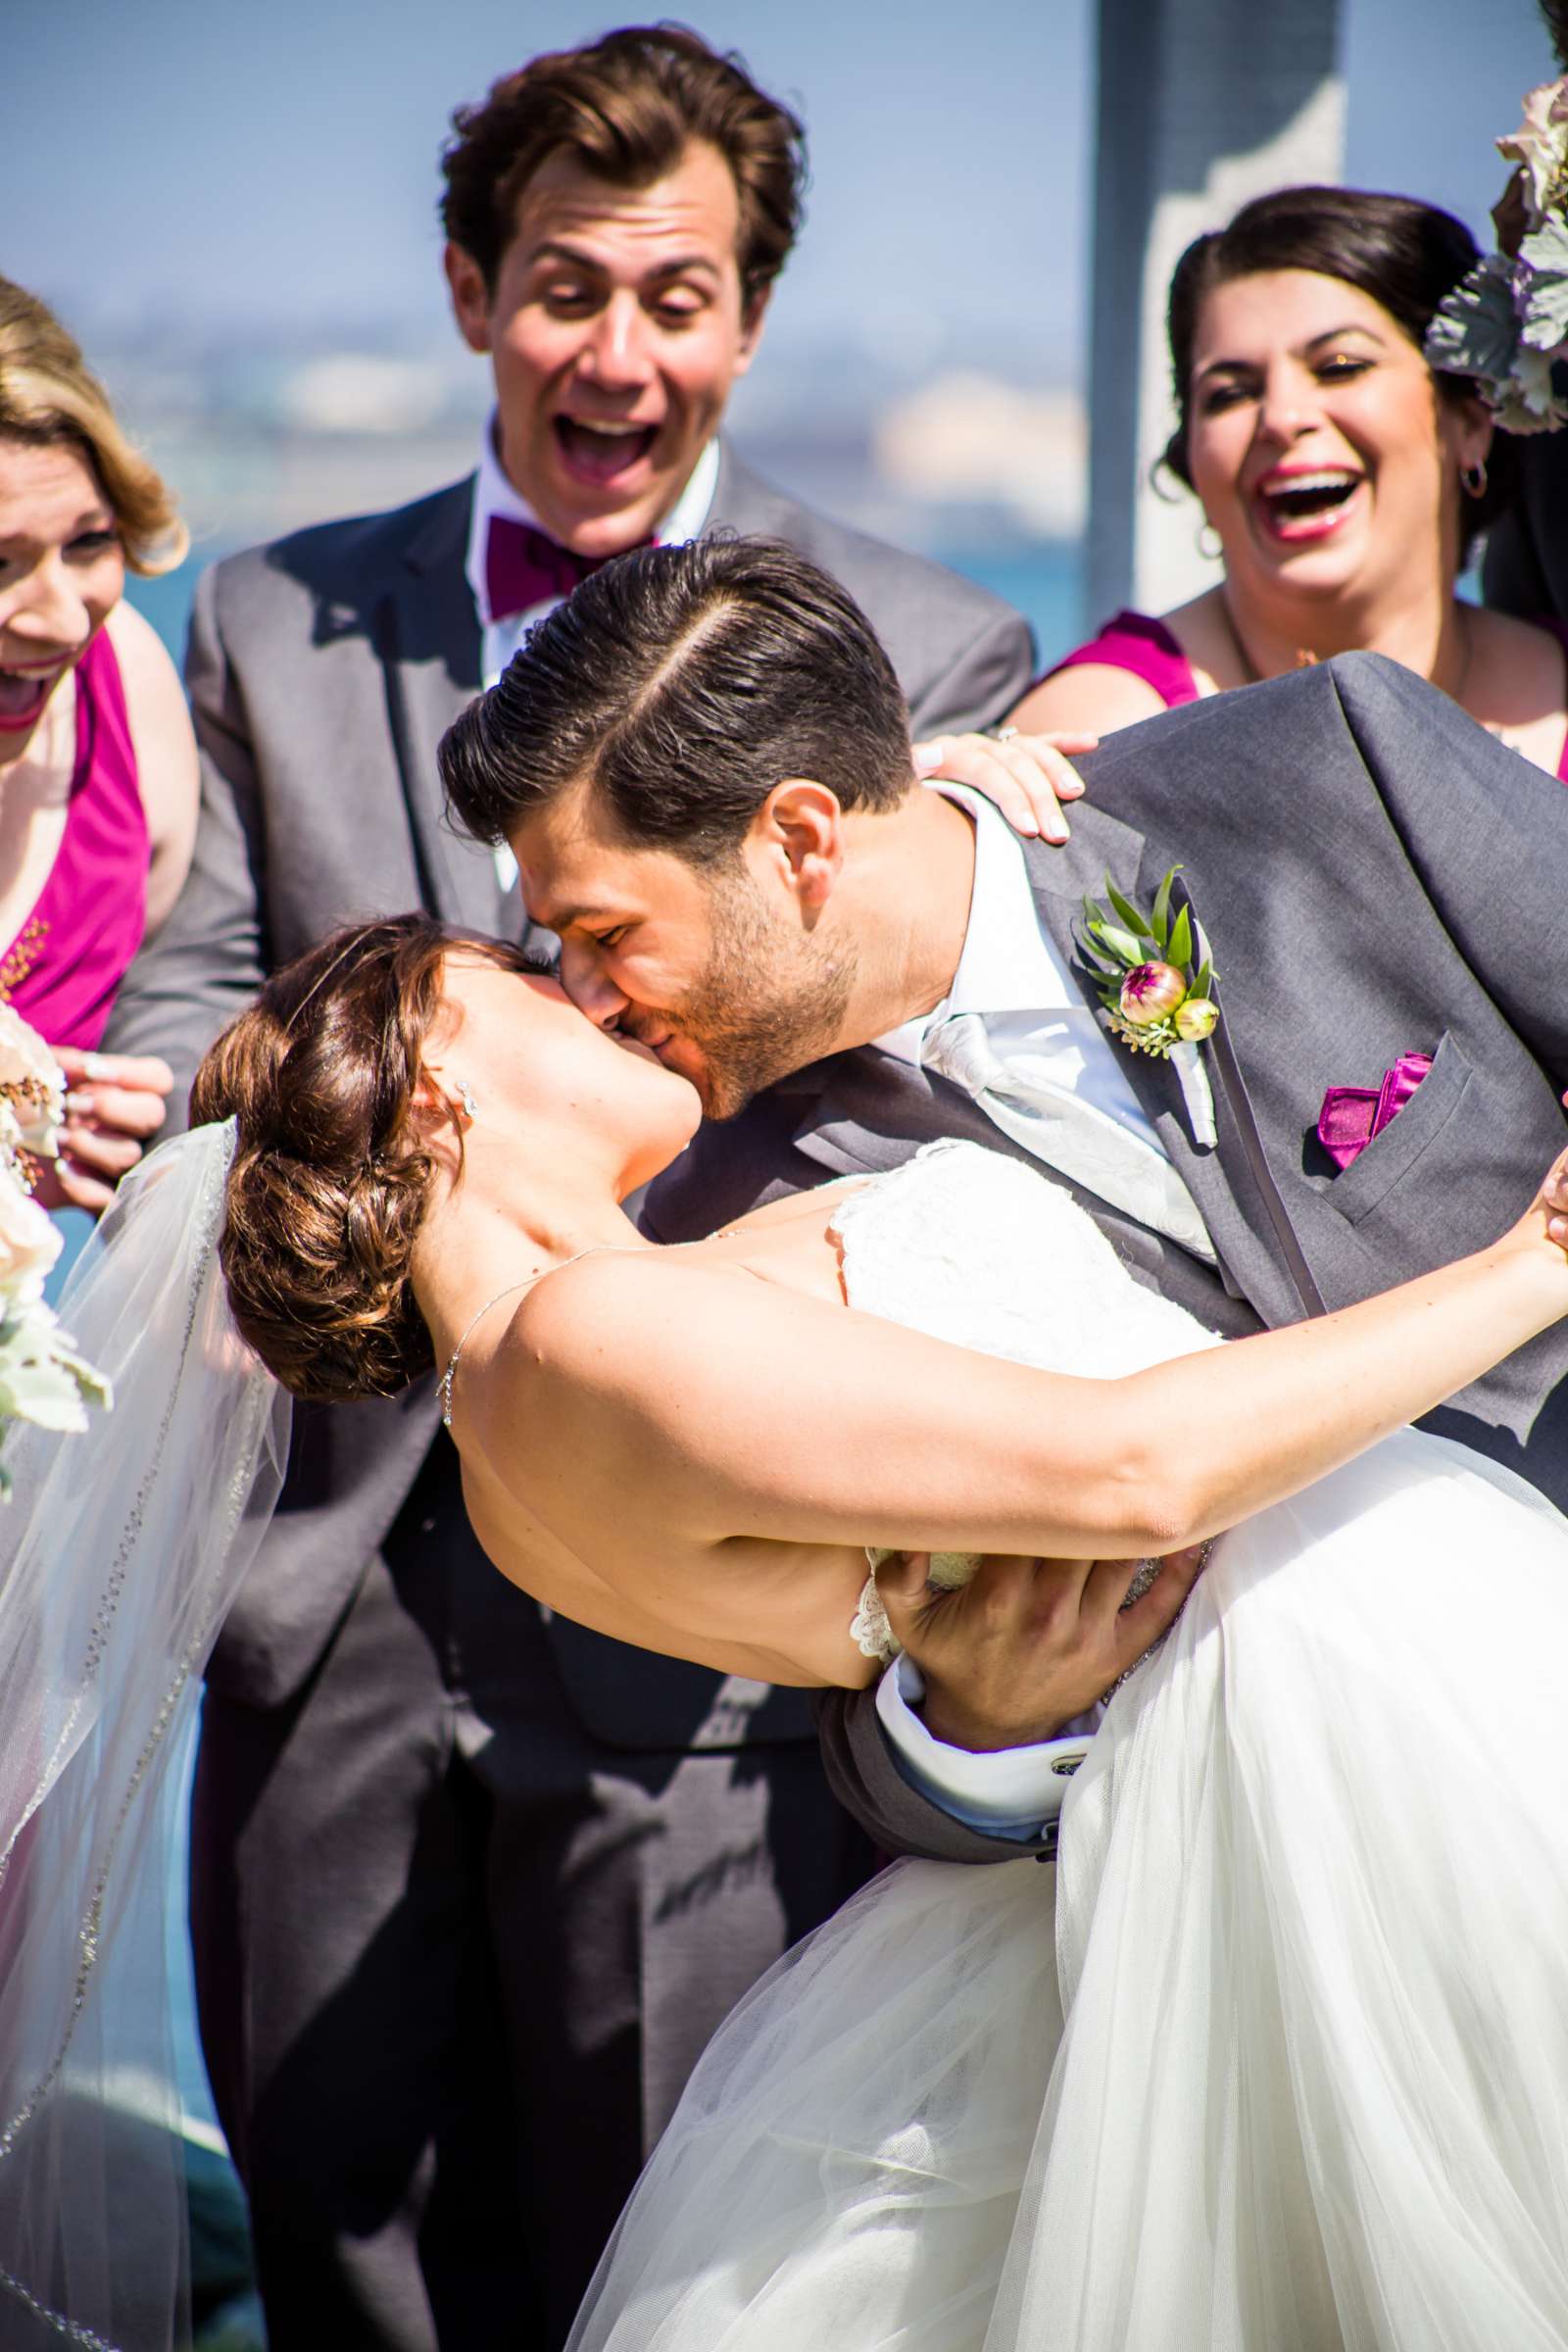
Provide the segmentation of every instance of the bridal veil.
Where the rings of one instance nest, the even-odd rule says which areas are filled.
[[[170,1775],[197,1706],[201,1670],[226,1608],[255,1554],[282,1482],[289,1401],[233,1330],[217,1254],[233,1123],[197,1129],[161,1148],[124,1183],[69,1281],[60,1321],[113,1387],[113,1409],[72,1437],[18,1424],[5,1440],[14,1498],[0,1509],[0,2341],[20,2352],[64,2343],[124,2352],[163,2352],[187,2336],[184,2191],[171,2053],[168,1989]]]

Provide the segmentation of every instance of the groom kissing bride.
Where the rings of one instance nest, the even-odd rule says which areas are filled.
[[[532,917],[562,935],[561,977],[589,1016],[646,1041],[697,1082],[711,1119],[646,1201],[644,1228],[662,1242],[684,1242],[825,1178],[888,1169],[936,1137],[963,1137],[1044,1163],[1095,1219],[1131,1274],[1228,1338],[1338,1308],[1483,1244],[1562,1144],[1568,1034],[1555,878],[1568,869],[1568,798],[1436,694],[1388,662],[1357,656],[1141,727],[1098,752],[1066,849],[1016,839],[977,794],[866,787],[896,760],[880,649],[844,595],[789,548],[739,541],[631,559],[574,596],[448,734],[440,756],[452,809],[473,834],[514,848]],[[886,1850],[981,1861],[1051,1841],[1065,1783],[1052,1739],[1116,1677],[1110,1635],[1079,1620],[1070,1574],[1047,1563],[1026,1580],[1009,1564],[973,1592],[1014,1634],[1004,1674],[970,1648],[961,1615],[928,1629],[923,1717],[905,1704],[908,1665],[872,1692],[829,1695],[821,1725],[837,1791]],[[1078,947],[1084,898],[1111,884],[1145,906],[1174,865],[1212,953],[1223,1020],[1201,1054],[1214,1104],[1214,1142],[1200,1141],[1171,1062],[1126,1050],[1103,1027]],[[1430,1417],[1430,1426],[1508,1465],[1568,1507],[1562,1396],[1568,1340],[1553,1332],[1511,1357]],[[1399,1114],[1341,1170],[1315,1137],[1330,1088],[1372,1090],[1411,1053],[1432,1065]],[[829,710],[838,741],[832,775],[795,775],[804,713]]]

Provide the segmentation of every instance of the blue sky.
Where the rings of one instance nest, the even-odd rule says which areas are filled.
[[[483,0],[61,0],[12,10],[0,128],[13,199],[0,268],[52,298],[83,325],[203,317],[221,332],[295,324],[349,342],[359,321],[401,318],[416,340],[446,335],[433,213],[437,156],[450,107],[536,49],[568,44],[616,20],[596,9]],[[693,0],[684,13],[712,41],[741,48],[760,81],[805,108],[815,175],[806,241],[785,278],[771,333],[800,347],[859,325],[914,354],[945,325],[1036,370],[1069,374],[1080,353],[1089,230],[1083,210],[1092,106],[1092,0]],[[1520,92],[1551,66],[1534,0],[1342,0],[1351,94],[1349,178],[1445,200],[1478,226],[1501,173],[1489,142],[1514,122]]]

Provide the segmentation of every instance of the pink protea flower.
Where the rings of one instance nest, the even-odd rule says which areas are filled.
[[[1187,984],[1181,973],[1169,963],[1156,960],[1140,964],[1130,970],[1121,985],[1118,1002],[1122,1017],[1133,1027],[1149,1026],[1173,1013],[1186,998]]]

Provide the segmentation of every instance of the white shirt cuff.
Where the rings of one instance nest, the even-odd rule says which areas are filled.
[[[1033,1839],[1058,1816],[1070,1779],[1088,1751],[1093,1725],[1054,1740],[1001,1750],[969,1751],[937,1740],[912,1708],[924,1694],[918,1667],[906,1655],[899,1656],[882,1677],[876,1696],[877,1713],[900,1773],[920,1794],[962,1824],[1004,1838]]]

